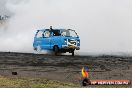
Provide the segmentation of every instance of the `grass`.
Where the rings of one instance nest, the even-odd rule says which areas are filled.
[[[61,82],[52,80],[48,80],[39,78],[19,78],[15,77],[11,78],[12,77],[6,77],[0,76],[0,88],[132,88],[131,86],[93,86],[95,85],[91,86],[83,87],[79,84],[75,85],[77,84],[67,83]]]

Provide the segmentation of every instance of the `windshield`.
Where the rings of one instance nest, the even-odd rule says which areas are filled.
[[[77,35],[75,31],[70,29],[71,30],[64,30],[61,35],[64,36],[65,36],[77,37]]]

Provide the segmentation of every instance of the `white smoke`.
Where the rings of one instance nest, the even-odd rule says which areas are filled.
[[[55,28],[70,28],[75,29],[80,36],[81,42],[81,48],[80,52],[84,52],[103,53],[116,53],[114,52],[131,53],[132,51],[132,38],[131,40],[132,34],[132,29],[131,31],[132,25],[132,21],[131,23],[132,17],[132,4],[131,6],[132,1],[130,0],[24,0],[20,2],[18,1],[20,0],[15,0],[14,2],[8,1],[7,6],[10,11],[14,13],[14,14],[9,21],[8,30],[3,34],[5,35],[0,35],[0,41],[2,41],[0,44],[0,51],[10,51],[29,52],[33,52],[32,44],[35,31],[36,30],[40,28],[47,28],[51,25]]]

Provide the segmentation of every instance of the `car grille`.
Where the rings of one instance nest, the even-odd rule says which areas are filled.
[[[68,39],[68,42],[73,45],[76,45],[77,42],[73,39]]]

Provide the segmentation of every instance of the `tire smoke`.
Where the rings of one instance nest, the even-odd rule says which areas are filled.
[[[115,53],[130,54],[132,51],[132,38],[131,40],[132,34],[132,29],[131,31],[132,25],[132,21],[131,23],[132,15],[131,5],[132,1],[130,0],[95,0],[61,0],[22,0],[21,2],[18,0],[13,0],[13,2],[9,0],[8,0],[6,5],[7,7],[13,14],[9,20],[8,21],[8,29],[4,31],[2,30],[0,34],[0,42],[1,40],[0,47],[0,51],[5,51],[26,52],[33,52],[33,49],[32,44],[34,35],[37,29],[44,28],[49,28],[52,24],[53,28],[70,28],[76,30],[76,31],[79,35],[81,40],[81,49],[78,53],[84,53],[109,54]]]

